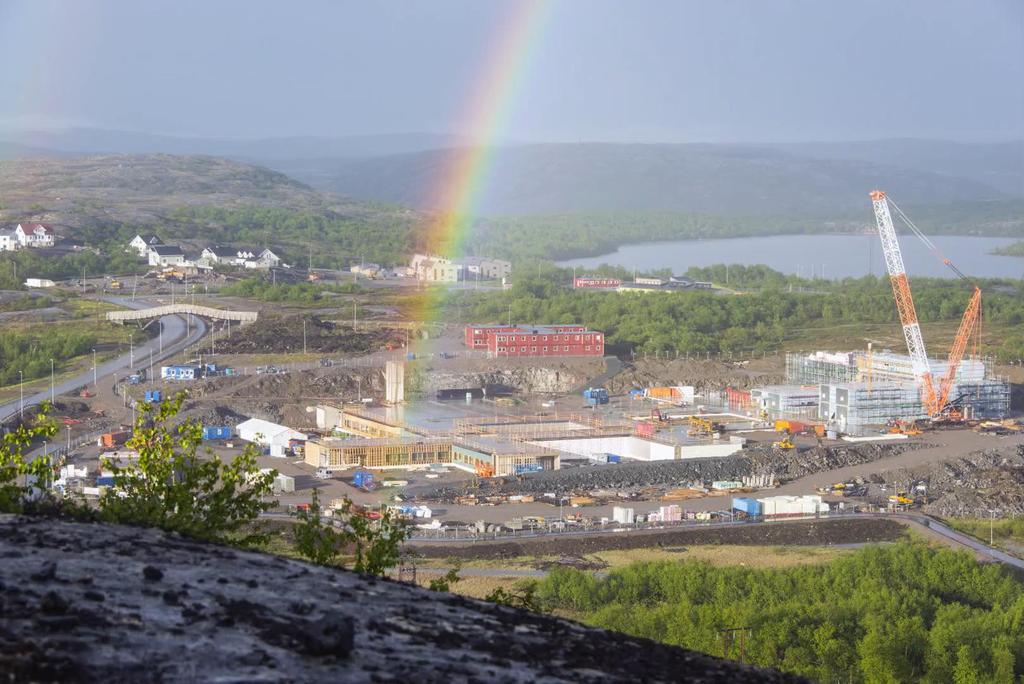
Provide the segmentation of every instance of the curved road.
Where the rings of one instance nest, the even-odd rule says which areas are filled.
[[[160,346],[159,338],[155,338],[139,345],[133,350],[137,368],[147,367],[149,363],[149,350],[153,350],[153,363],[170,357],[200,339],[206,332],[206,326],[202,319],[193,317],[193,325],[188,335],[185,318],[177,315],[161,317],[160,322],[163,327],[163,352],[159,352]],[[99,364],[96,369],[96,379],[103,379],[129,369],[132,354],[128,354]],[[68,380],[55,385],[54,394],[59,395],[73,390],[84,385],[92,385],[94,375],[92,367]],[[132,309],[143,309],[155,305],[150,302],[122,297],[106,297],[105,301]],[[8,419],[20,410],[20,400],[16,400],[0,406],[0,421]],[[50,391],[48,386],[45,390],[24,398],[24,408],[38,404],[50,398]]]

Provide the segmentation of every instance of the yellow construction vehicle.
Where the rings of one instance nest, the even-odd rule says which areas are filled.
[[[712,436],[720,433],[724,431],[724,426],[720,423],[713,422],[709,419],[696,416],[689,416],[689,422],[690,426],[687,432],[688,436]]]
[[[908,506],[914,503],[913,499],[908,498],[905,492],[898,492],[897,494],[889,496],[888,501],[892,504],[900,505],[904,505]]]
[[[122,286],[120,281],[116,280],[111,280],[108,284],[108,289],[115,290],[119,290]]]
[[[791,438],[790,434],[786,434],[782,440],[773,443],[773,447],[784,450],[794,449],[795,445]]]

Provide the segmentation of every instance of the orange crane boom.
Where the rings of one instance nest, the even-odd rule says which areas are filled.
[[[981,290],[975,284],[973,294],[965,310],[948,358],[947,370],[936,391],[904,265],[901,252],[889,210],[889,202],[886,193],[876,190],[870,194],[893,292],[915,374],[921,386],[923,405],[932,420],[942,417],[948,409],[949,396],[968,343],[972,337],[978,334],[981,316]],[[968,281],[967,277],[947,258],[942,255],[936,247],[893,202],[898,214],[912,231],[925,243],[934,254],[962,280]]]

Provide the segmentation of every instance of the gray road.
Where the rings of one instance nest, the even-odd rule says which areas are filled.
[[[934,532],[958,544],[969,548],[984,555],[989,556],[992,560],[1024,570],[1024,560],[1008,554],[992,547],[972,537],[963,534],[934,519],[923,515],[911,514],[900,514],[899,517],[915,521],[927,527]]]
[[[148,366],[150,350],[152,349],[154,363],[172,356],[201,338],[206,332],[206,325],[200,318],[193,318],[193,325],[188,332],[185,318],[178,316],[166,316],[161,319],[163,327],[163,353],[160,352],[160,340],[155,338],[139,345],[134,350],[135,369]],[[120,357],[98,364],[95,375],[98,380],[103,380],[115,374],[124,375],[130,365],[132,354],[126,354]],[[57,396],[85,385],[92,386],[94,377],[92,367],[72,378],[55,385],[54,392]],[[142,309],[155,305],[151,302],[139,299],[132,301],[130,297],[105,297],[105,301],[133,309]],[[22,400],[18,399],[0,406],[0,420],[4,420],[20,410]],[[33,406],[51,398],[48,386],[44,391],[24,397],[24,407]]]

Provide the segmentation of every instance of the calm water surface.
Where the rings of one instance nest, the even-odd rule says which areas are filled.
[[[795,235],[764,237],[669,241],[626,245],[611,253],[602,256],[561,261],[559,266],[587,269],[602,264],[611,264],[641,271],[666,268],[682,275],[688,268],[724,264],[764,264],[780,272],[802,276],[834,279],[886,273],[878,234],[861,235]],[[931,239],[966,275],[980,277],[1024,278],[1024,258],[988,254],[995,248],[1015,242],[1012,238],[940,236]],[[916,237],[900,235],[900,240],[907,272],[912,276],[955,277]]]

